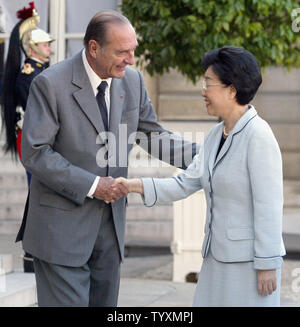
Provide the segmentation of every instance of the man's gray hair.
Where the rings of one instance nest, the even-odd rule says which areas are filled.
[[[131,24],[129,20],[119,12],[111,10],[106,10],[97,13],[91,20],[88,25],[86,31],[84,38],[84,45],[87,50],[89,41],[94,39],[102,48],[108,43],[107,36],[107,28],[109,24]]]

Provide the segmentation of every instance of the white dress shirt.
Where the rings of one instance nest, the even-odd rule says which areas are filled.
[[[102,81],[106,81],[108,85],[108,86],[105,91],[105,100],[107,108],[108,121],[109,123],[110,105],[110,89],[112,78],[105,79],[101,79],[94,71],[89,64],[87,58],[86,59],[85,49],[83,49],[82,54],[82,58],[85,69],[90,81],[90,82],[95,96],[95,98],[98,92],[98,87]],[[100,179],[100,178],[101,177],[97,176],[94,181],[94,182],[87,195],[88,197],[92,198],[97,186]]]

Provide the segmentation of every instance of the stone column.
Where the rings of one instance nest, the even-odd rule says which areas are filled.
[[[180,282],[186,282],[186,276],[190,273],[198,273],[200,270],[202,262],[201,248],[204,237],[204,229],[206,209],[205,195],[203,189],[190,196],[186,199],[174,203],[173,241],[171,248],[173,255],[173,281]]]
[[[51,60],[51,64],[54,64],[65,59],[65,51],[66,45],[65,32],[65,28],[66,24],[65,17],[66,17],[65,12],[66,7],[65,0],[50,0],[50,35],[56,40],[51,44],[52,51]]]

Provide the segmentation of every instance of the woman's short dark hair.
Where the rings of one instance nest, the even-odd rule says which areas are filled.
[[[246,105],[253,99],[258,89],[262,82],[262,78],[259,66],[256,59],[253,54],[243,48],[231,46],[229,46],[211,50],[207,52],[202,60],[202,67],[205,72],[208,67],[212,66],[212,70],[218,77],[222,83],[228,86],[233,85],[237,91],[236,98],[237,102],[241,105]]]
[[[87,27],[86,32],[84,38],[84,44],[85,48],[87,48],[90,40],[94,40],[98,42],[102,48],[108,43],[107,36],[107,26],[110,24],[130,24],[129,20],[124,16],[116,11],[110,10],[106,10],[98,13],[92,18]]]

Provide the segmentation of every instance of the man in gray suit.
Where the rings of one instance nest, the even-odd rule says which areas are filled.
[[[22,139],[22,162],[32,175],[28,215],[23,240],[23,248],[34,256],[39,306],[117,306],[120,275],[120,264],[124,257],[125,213],[127,189],[123,186],[113,187],[115,177],[127,176],[127,157],[133,146],[132,135],[137,132],[143,133],[139,139],[141,146],[150,153],[155,153],[162,160],[161,143],[169,142],[171,151],[170,163],[185,169],[196,152],[196,146],[169,132],[159,125],[150,100],[146,91],[141,73],[128,67],[134,63],[134,53],[137,43],[135,31],[127,18],[114,11],[104,11],[95,15],[88,25],[84,40],[85,48],[78,54],[51,67],[36,78],[31,87],[24,123]],[[182,162],[182,148],[185,154],[189,152],[189,158]],[[159,139],[163,142],[152,142]]]

